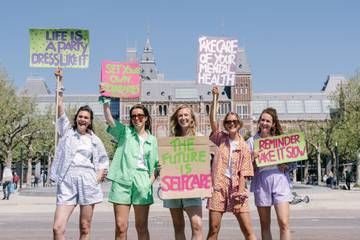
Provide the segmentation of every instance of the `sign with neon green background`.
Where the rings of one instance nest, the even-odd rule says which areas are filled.
[[[89,30],[73,29],[29,29],[30,37],[30,67],[57,68],[55,67],[68,68],[88,68],[90,51],[89,46]]]
[[[258,152],[258,156],[256,159],[256,163],[258,167],[260,167],[279,164],[298,161],[307,159],[307,152],[306,145],[305,136],[303,132],[298,132],[296,133],[286,134],[268,138],[260,138],[255,141],[254,146],[254,152]]]

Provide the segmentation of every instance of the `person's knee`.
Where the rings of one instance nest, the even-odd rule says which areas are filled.
[[[279,219],[278,222],[279,227],[281,231],[285,231],[289,230],[289,221],[283,219]]]
[[[193,231],[197,232],[198,231],[202,231],[202,219],[199,217],[193,217],[193,219],[191,219],[191,224]]]
[[[143,219],[139,221],[136,221],[135,226],[138,233],[145,233],[149,230],[148,229],[147,221],[144,221]]]
[[[209,229],[209,233],[212,235],[213,234],[217,234],[220,230],[220,223],[210,223]]]
[[[91,223],[88,221],[84,221],[80,223],[80,231],[81,235],[88,235],[90,233]]]
[[[116,223],[116,228],[117,232],[121,233],[119,234],[126,233],[128,228],[128,224],[127,221],[119,220],[117,220]]]
[[[54,222],[53,229],[53,234],[56,236],[63,235],[65,232],[65,226],[61,224],[55,223]]]
[[[175,233],[183,232],[185,228],[185,222],[180,220],[173,220],[173,224]]]
[[[264,230],[270,230],[271,221],[270,221],[266,219],[261,219],[260,217],[260,221],[261,229]]]

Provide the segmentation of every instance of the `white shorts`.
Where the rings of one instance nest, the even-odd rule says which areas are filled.
[[[81,167],[73,167],[71,165],[63,180],[57,185],[56,204],[59,205],[89,205],[98,203],[103,201],[103,195],[100,184],[96,181],[96,173],[94,169]]]

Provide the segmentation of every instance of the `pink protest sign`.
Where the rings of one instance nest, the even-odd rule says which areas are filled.
[[[103,61],[101,69],[101,80],[103,84],[105,92],[101,94],[104,96],[119,98],[136,98],[140,96],[140,75],[141,69],[139,64],[135,63],[126,63],[107,61]]]

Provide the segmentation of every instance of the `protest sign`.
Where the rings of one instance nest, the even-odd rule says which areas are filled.
[[[159,151],[159,160],[161,164],[161,170],[160,174],[161,178],[162,199],[194,198],[192,197],[211,197],[211,184],[210,165],[209,142],[208,137],[198,137],[192,136],[190,137],[172,137],[160,138],[158,139]]]
[[[140,96],[140,75],[141,69],[139,64],[135,63],[124,63],[108,61],[103,61],[101,69],[101,80],[103,84],[105,92],[101,95],[106,96],[120,98],[136,98]]]
[[[225,86],[231,86],[235,85],[236,58],[237,46],[238,42],[236,38],[214,37],[203,36],[199,38],[198,69],[198,83],[203,84]]]
[[[66,68],[87,68],[89,64],[89,56],[90,52],[89,47],[89,34],[88,30],[74,29],[29,29],[30,37],[30,67],[36,67],[53,68],[57,67]]]
[[[291,162],[307,159],[307,152],[305,138],[303,131],[302,132],[294,133],[267,138],[261,138],[256,140],[254,144],[254,151],[260,153],[256,161],[257,166],[260,167]]]

